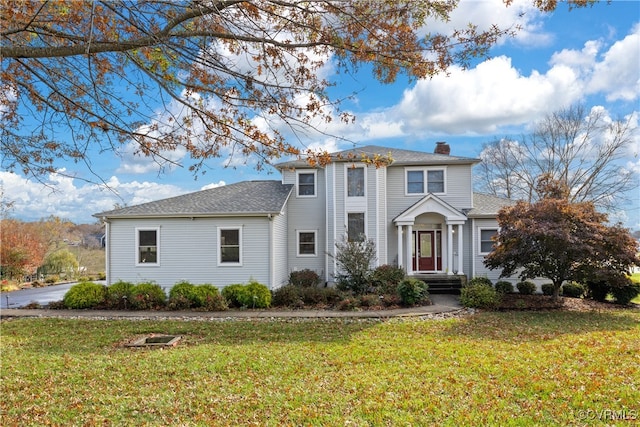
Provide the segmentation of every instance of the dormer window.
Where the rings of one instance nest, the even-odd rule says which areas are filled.
[[[297,193],[298,197],[316,197],[316,171],[302,172],[299,171],[297,174]]]
[[[437,194],[441,194],[446,193],[446,185],[445,187],[446,178],[445,169],[431,168],[411,168],[406,170],[406,185],[405,189],[406,195],[423,195],[428,193]]]

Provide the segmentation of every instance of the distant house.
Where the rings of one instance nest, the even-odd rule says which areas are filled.
[[[511,201],[472,192],[472,168],[479,159],[451,156],[447,144],[439,142],[434,153],[370,146],[335,153],[333,162],[324,167],[312,167],[302,160],[278,164],[282,180],[242,182],[143,204],[95,214],[106,223],[106,271],[108,284],[121,280],[136,282],[151,280],[167,287],[183,279],[198,283],[212,283],[220,287],[254,279],[275,290],[285,284],[291,271],[309,269],[317,271],[329,285],[334,281],[336,265],[332,256],[336,242],[346,238],[357,239],[363,236],[374,241],[377,249],[377,265],[392,264],[404,268],[409,276],[436,278],[460,278],[484,276],[496,281],[500,272],[487,270],[483,264],[484,256],[492,250],[491,238],[497,231],[496,212]],[[363,156],[389,155],[394,161],[377,168],[359,160]]]

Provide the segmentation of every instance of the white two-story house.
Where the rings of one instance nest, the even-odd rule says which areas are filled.
[[[485,276],[497,281],[500,272],[487,270],[483,264],[484,256],[492,250],[491,238],[497,231],[496,215],[500,208],[513,203],[507,200],[475,193],[472,189],[472,167],[480,160],[450,155],[448,144],[438,142],[433,153],[368,146],[336,153],[332,162],[325,167],[312,167],[304,161],[285,162],[277,166],[281,173],[280,181],[247,181],[97,214],[106,224],[106,271],[108,284],[121,280],[136,282],[152,281],[168,287],[183,279],[196,283],[212,283],[220,287],[255,279],[274,290],[287,283],[291,270],[311,269],[319,273],[329,285],[333,282],[336,271],[334,257],[336,242],[365,237],[374,241],[377,250],[376,265],[391,264],[404,268],[408,275],[431,279]],[[377,168],[362,160],[377,155],[388,156],[390,161]]]

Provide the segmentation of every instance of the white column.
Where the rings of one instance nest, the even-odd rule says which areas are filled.
[[[408,262],[407,260],[407,265],[406,269],[407,275],[411,275],[413,272],[413,264],[412,249],[412,245],[414,245],[412,231],[412,225],[408,225],[406,228],[407,232],[406,240],[407,256]]]
[[[463,227],[462,224],[458,224],[457,226],[458,242],[458,246],[457,250],[458,254],[458,266],[457,271],[458,271],[457,275],[464,275],[463,270],[463,240],[462,231]]]
[[[447,275],[452,275],[453,273],[452,269],[453,265],[453,248],[452,237],[453,231],[452,226],[451,224],[447,224]]]
[[[398,267],[402,268],[403,266],[403,251],[402,230],[402,226],[398,224],[397,229],[397,235],[398,257]]]

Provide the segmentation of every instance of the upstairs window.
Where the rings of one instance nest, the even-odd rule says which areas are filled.
[[[316,194],[316,172],[298,172],[297,177],[297,183],[298,193],[297,193],[299,197],[314,197]]]
[[[365,197],[365,169],[362,167],[351,167],[347,169],[347,197]]]
[[[429,193],[444,193],[445,191],[444,170],[428,170],[427,173],[427,184],[428,182],[427,188]]]
[[[407,171],[407,194],[424,194],[424,176],[423,171]]]
[[[445,193],[446,186],[445,185],[445,169],[440,169],[415,168],[413,169],[406,170],[406,195],[421,195],[429,193],[438,194]]]
[[[159,239],[158,237],[159,229],[156,228],[152,229],[136,229],[137,263],[139,265],[157,265],[159,259],[158,255]]]

